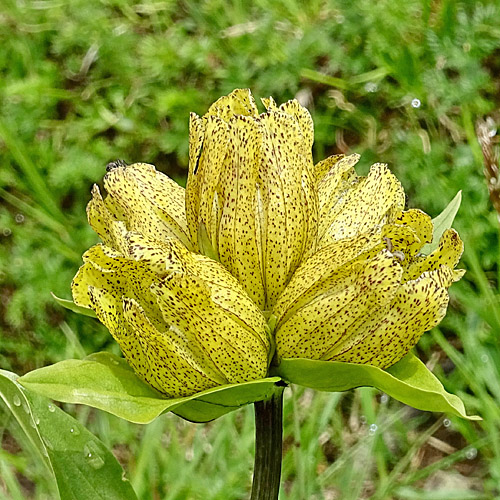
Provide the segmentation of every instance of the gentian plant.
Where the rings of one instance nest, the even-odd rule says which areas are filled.
[[[3,373],[4,398],[23,424],[23,406],[36,425],[25,426],[55,474],[62,498],[88,498],[80,495],[64,496],[71,488],[71,471],[61,470],[60,455],[68,443],[47,431],[49,418],[71,419],[37,394],[64,402],[86,404],[136,423],[147,423],[168,410],[193,422],[207,422],[249,403],[255,404],[256,446],[252,499],[277,499],[280,481],[283,391],[290,382],[323,391],[344,391],[361,386],[372,386],[409,405],[422,410],[448,412],[468,419],[461,399],[448,393],[430,371],[410,352],[424,332],[436,326],[446,314],[449,286],[464,274],[456,268],[464,247],[457,232],[449,228],[460,203],[459,194],[435,221],[418,209],[405,210],[405,192],[386,164],[374,164],[365,178],[354,171],[359,155],[335,155],[314,165],[312,160],[313,124],[309,112],[294,100],[278,106],[271,98],[262,100],[267,111],[260,113],[249,90],[237,90],[215,102],[204,116],[190,115],[189,171],[186,190],[148,164],[118,161],[109,164],[104,178],[105,198],[95,185],[87,211],[89,223],[103,241],[88,250],[72,284],[73,301],[57,300],[71,310],[99,318],[118,342],[125,359],[103,352],[78,360],[68,360],[29,373],[20,378]],[[114,474],[119,468],[102,444],[85,434],[84,457],[97,473]],[[105,498],[135,498],[128,483],[124,483]],[[104,479],[95,487],[111,488]]]

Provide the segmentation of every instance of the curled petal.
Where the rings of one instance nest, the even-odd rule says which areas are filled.
[[[114,204],[112,200],[108,200],[104,201],[102,197],[98,186],[94,185],[92,189],[92,198],[87,207],[87,216],[90,225],[99,236],[107,245],[122,252],[124,247],[124,238],[127,231],[125,221],[124,223],[121,216],[117,215],[118,207]]]
[[[463,243],[458,234],[454,229],[448,229],[443,234],[440,239],[438,247],[430,255],[423,257],[416,257],[408,267],[405,272],[404,279],[409,280],[416,279],[425,272],[437,269],[439,266],[444,265],[452,269],[458,264],[464,249]]]
[[[182,332],[178,332],[172,327],[160,331],[154,326],[138,303],[132,299],[124,299],[123,304],[124,317],[130,328],[136,335],[140,342],[144,354],[149,362],[149,370],[143,376],[149,378],[148,382],[162,392],[175,397],[192,394],[228,382],[209,357],[200,349],[196,350],[196,345],[190,345]]]
[[[371,231],[376,227],[392,221],[397,213],[403,209],[405,202],[404,190],[397,179],[384,164],[373,164],[368,175],[359,179],[352,187],[347,189],[331,209],[327,211],[326,220],[322,223],[327,226],[323,234],[320,227],[320,245],[324,245],[331,241],[354,236],[358,234]]]
[[[137,231],[145,235],[159,239],[178,238],[186,247],[191,248],[186,219],[184,189],[165,175],[158,171],[151,165],[139,163],[115,168],[106,174],[104,182],[107,191],[115,203],[123,212],[128,231]]]
[[[127,233],[125,241],[127,245],[123,254],[104,245],[95,245],[84,254],[84,264],[74,278],[72,289],[75,303],[95,310],[97,316],[108,328],[121,347],[125,356],[136,372],[155,388],[173,397],[190,394],[218,385],[266,377],[270,347],[269,333],[264,316],[243,290],[236,279],[218,263],[206,257],[190,252],[175,238],[159,243],[139,233]]]
[[[432,221],[430,216],[422,211],[417,209],[410,209],[410,210],[402,212],[396,216],[394,223],[411,227],[415,231],[418,238],[418,244],[417,242],[408,249],[408,251],[411,255],[415,255],[426,243],[430,243],[432,241],[433,229]]]
[[[281,295],[273,310],[273,312],[280,322],[284,319],[284,315],[288,316],[301,307],[317,294],[319,290],[325,290],[341,276],[348,272],[342,266],[359,259],[364,260],[374,256],[386,246],[379,234],[363,234],[355,237],[337,241],[321,248],[307,260],[299,266],[289,283]]]

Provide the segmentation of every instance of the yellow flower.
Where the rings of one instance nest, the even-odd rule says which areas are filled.
[[[385,368],[400,360],[416,343],[424,332],[437,325],[445,315],[448,302],[447,288],[464,274],[454,269],[463,251],[463,244],[454,229],[445,231],[436,250],[427,256],[419,255],[421,248],[432,239],[433,226],[429,216],[416,209],[404,211],[405,197],[403,189],[398,181],[382,163],[373,165],[367,177],[357,177],[353,168],[358,155],[332,157],[316,165],[320,214],[318,250],[296,272],[274,308],[277,323],[276,344],[278,358],[303,358],[369,364]]]
[[[416,209],[404,211],[405,195],[399,182],[382,163],[373,165],[368,176],[359,178],[353,170],[359,156],[333,156],[314,166],[312,160],[313,125],[309,113],[294,100],[278,107],[271,98],[262,100],[267,111],[260,115],[249,90],[237,90],[213,104],[204,117],[190,116],[190,165],[186,191],[149,164],[111,165],[103,181],[108,195],[104,200],[95,186],[88,208],[89,222],[105,243],[91,248],[84,256],[84,262],[72,284],[75,304],[93,309],[119,343],[126,358],[138,375],[169,397],[184,396],[227,383],[238,383],[266,377],[276,342],[277,363],[284,358],[304,358],[369,364],[385,368],[403,358],[424,332],[439,323],[446,311],[449,286],[463,274],[454,270],[464,247],[455,230],[445,231],[437,249],[427,257],[418,253],[432,238],[433,227],[429,216]],[[265,319],[271,318],[274,340]]]
[[[190,124],[190,163],[186,194],[186,212],[192,246],[203,253],[217,259],[238,279],[249,295],[262,309],[270,310],[304,256],[314,253],[317,237],[318,207],[312,158],[313,126],[309,112],[294,100],[277,107],[272,99],[263,100],[268,112],[259,115],[254,99],[248,90],[236,90],[228,96],[220,98],[202,118],[192,113]]]
[[[146,163],[117,167],[105,176],[105,186],[110,196],[103,200],[96,185],[88,209],[89,222],[105,243],[90,248],[83,256],[84,263],[73,280],[72,290],[75,304],[94,309],[99,320],[104,323],[119,344],[127,360],[139,376],[170,397],[186,396],[222,384],[245,382],[266,376],[270,349],[269,332],[263,315],[234,278],[218,262],[187,250],[186,225],[182,201],[184,190]]]

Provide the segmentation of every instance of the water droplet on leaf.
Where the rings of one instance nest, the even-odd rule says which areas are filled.
[[[95,442],[89,441],[84,447],[84,455],[86,460],[92,468],[96,469],[100,469],[104,464],[104,459],[100,455],[99,448]]]
[[[411,102],[411,106],[414,108],[419,108],[421,104],[421,102],[418,98],[414,98]]]
[[[13,404],[17,407],[19,407],[21,405],[21,401],[18,395],[15,395],[13,399]]]
[[[75,427],[71,427],[70,429],[70,433],[75,436],[78,436],[80,433],[79,429]]]
[[[44,443],[46,447],[47,448],[51,450],[54,448],[52,442],[45,436],[42,437]]]
[[[449,419],[445,418],[443,421],[443,426],[447,428],[451,426],[451,421]]]
[[[377,431],[378,430],[378,426],[375,424],[371,424],[369,427],[369,433],[370,435],[374,435]]]
[[[55,412],[55,405],[49,403],[48,406],[49,413],[50,412],[52,413]]]
[[[476,448],[470,447],[472,448],[467,449],[465,453],[465,457],[469,460],[472,460],[476,458],[477,456],[478,451]]]

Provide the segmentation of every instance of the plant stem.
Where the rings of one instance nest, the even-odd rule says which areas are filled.
[[[274,395],[268,400],[254,403],[255,413],[255,425],[256,431],[254,472],[252,488],[251,500],[277,500],[279,492],[281,473],[283,421],[282,419],[283,407],[283,395],[284,387],[277,386]]]

